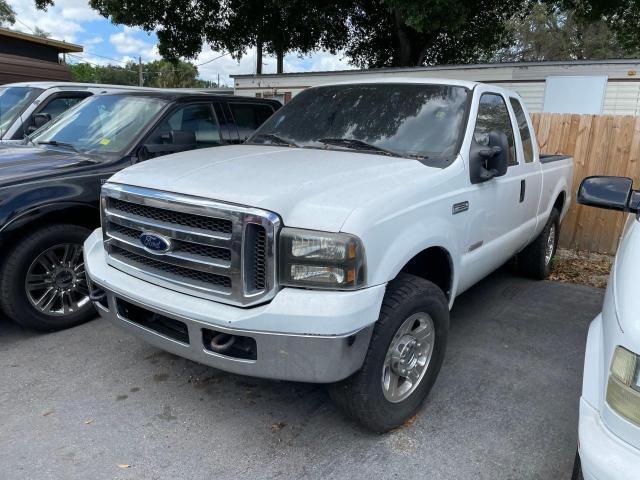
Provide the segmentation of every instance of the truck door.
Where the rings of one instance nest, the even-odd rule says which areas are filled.
[[[519,160],[516,152],[515,129],[506,99],[502,94],[491,91],[490,87],[478,86],[479,94],[473,137],[476,142],[484,145],[488,144],[489,131],[498,130],[504,132],[508,139],[509,148],[507,174],[482,183],[470,184],[468,213],[465,217],[466,237],[463,247],[463,266],[465,273],[461,279],[460,291],[465,289],[504,263],[524,245],[527,235],[522,229],[523,214],[520,201],[522,176],[519,170]]]
[[[519,160],[518,166],[514,168],[514,174],[520,181],[521,188],[519,202],[517,207],[524,236],[523,240],[525,245],[530,242],[536,230],[537,216],[541,194],[542,184],[542,176],[537,149],[532,134],[532,127],[520,101],[516,98],[510,96],[509,101],[517,131],[515,131],[517,156]]]

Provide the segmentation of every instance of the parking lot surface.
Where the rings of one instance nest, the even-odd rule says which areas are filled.
[[[441,374],[418,416],[404,427],[381,437],[362,430],[339,415],[322,386],[262,380],[231,375],[165,353],[125,334],[104,320],[97,320],[70,330],[47,335],[28,332],[0,318],[0,479],[237,479],[270,478],[375,479],[388,478],[464,479],[569,479],[576,447],[578,408],[587,325],[600,309],[604,291],[583,286],[525,280],[500,271],[457,299],[452,315],[449,347]]]

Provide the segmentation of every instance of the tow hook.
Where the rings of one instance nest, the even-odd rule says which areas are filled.
[[[232,347],[236,340],[236,336],[223,333],[217,333],[211,338],[210,345],[211,350],[218,353],[223,353],[227,351]]]
[[[96,288],[90,292],[89,299],[93,302],[101,302],[106,296],[106,292],[100,288]]]

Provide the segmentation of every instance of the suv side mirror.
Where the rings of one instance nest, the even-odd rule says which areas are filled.
[[[28,133],[32,133],[40,128],[50,121],[52,118],[51,114],[47,113],[37,113],[32,116],[32,123],[27,129]]]
[[[489,138],[488,145],[481,145],[473,138],[469,157],[471,181],[474,184],[485,182],[493,178],[505,175],[508,167],[508,154],[509,150],[508,137],[503,131],[497,130],[492,130],[488,135]]]
[[[633,190],[633,183],[632,179],[626,177],[604,176],[592,176],[586,178],[582,181],[578,191],[577,198],[578,203],[588,206],[592,206],[611,210],[635,213],[640,213],[640,192]]]

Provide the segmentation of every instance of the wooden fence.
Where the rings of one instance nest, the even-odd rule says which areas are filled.
[[[640,189],[640,117],[629,116],[558,114],[533,114],[532,119],[541,153],[558,154],[568,154],[574,157],[574,178],[571,207],[563,223],[560,241],[561,246],[575,249],[612,254],[616,251],[619,238],[626,216],[621,213],[577,205],[575,195],[580,182],[584,177],[592,175],[614,175],[632,177],[636,187]]]

